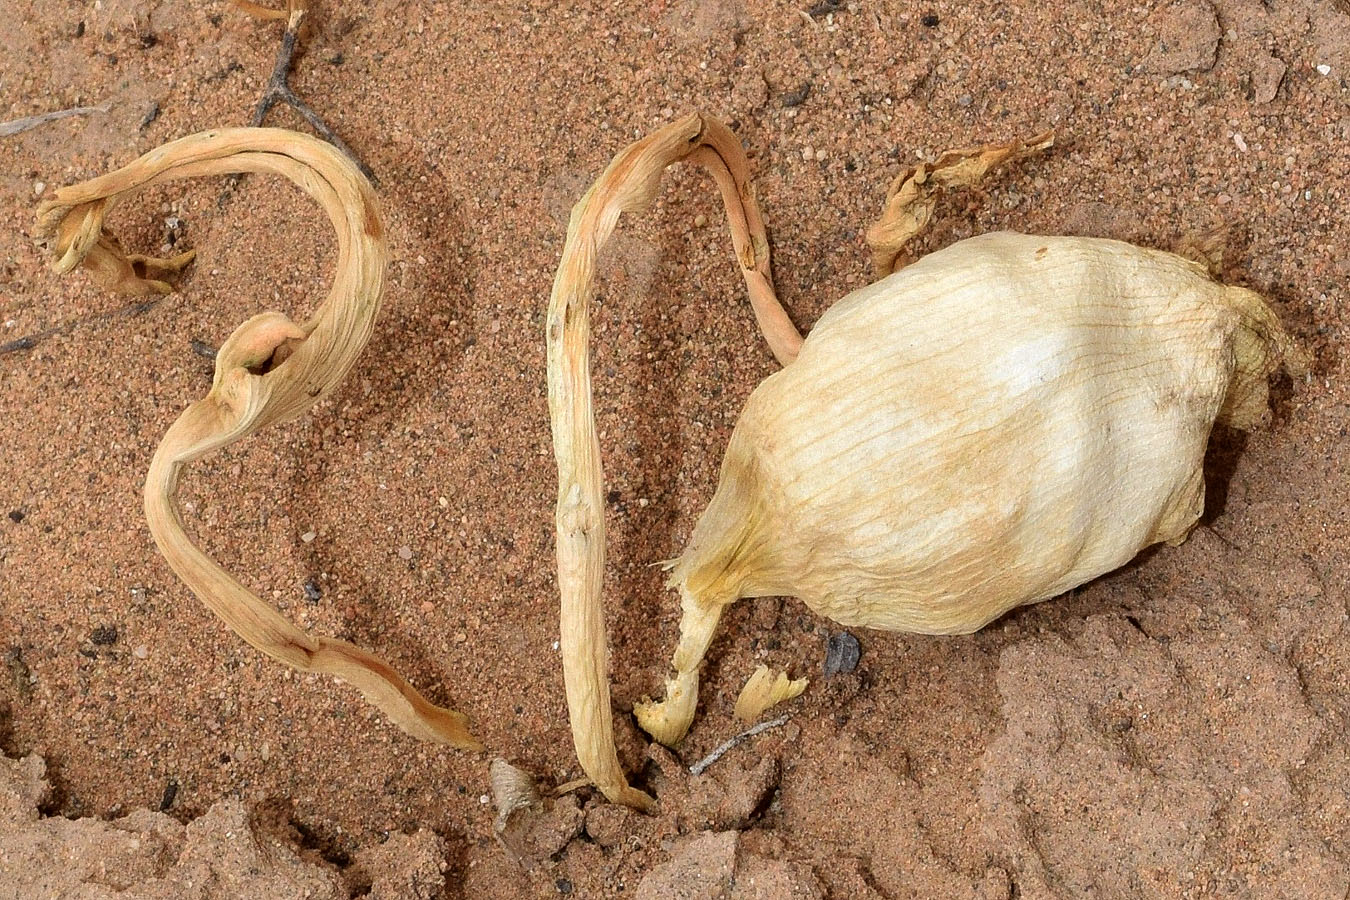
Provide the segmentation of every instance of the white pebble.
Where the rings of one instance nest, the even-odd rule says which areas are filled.
[[[316,537],[316,533],[313,531],[307,531],[300,536],[302,541],[305,543],[309,543],[313,541]]]
[[[410,547],[406,545],[399,547],[397,553],[400,558],[406,561],[412,559],[413,553]]]
[[[1243,137],[1240,133],[1234,132],[1232,137],[1236,146],[1241,152],[1245,153],[1249,151],[1249,149]]]
[[[35,196],[42,194],[46,187],[46,183],[42,181],[35,181],[33,187]]]
[[[145,644],[135,646],[132,652],[134,657],[138,659],[146,659],[148,656],[148,648]]]
[[[1324,76],[1330,75],[1332,70],[1330,65],[1324,64],[1320,64],[1316,66],[1316,71],[1320,74]]]

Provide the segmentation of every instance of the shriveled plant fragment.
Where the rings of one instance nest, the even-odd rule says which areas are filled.
[[[767,665],[759,665],[741,690],[734,707],[734,716],[745,722],[754,722],[766,711],[779,703],[796,698],[804,691],[809,681],[805,678],[790,680],[785,672],[772,670]]]
[[[1046,600],[1122,565],[1151,543],[1183,541],[1204,507],[1203,456],[1213,423],[1251,429],[1267,416],[1267,378],[1281,366],[1297,372],[1300,355],[1260,295],[1214,281],[1201,263],[1111,240],[993,233],[961,241],[893,273],[902,248],[930,219],[937,188],[972,185],[993,166],[1050,144],[1044,134],[1028,141],[955,151],[901,176],[892,186],[881,222],[869,232],[881,280],[836,302],[799,346],[765,330],[784,369],[768,377],[751,395],[730,439],[716,492],[671,571],[681,599],[680,637],[664,699],[635,706],[638,723],[663,744],[681,740],[695,715],[700,664],[725,606],[742,597],[791,595],[840,624],[931,634],[971,633],[1015,606]],[[604,557],[599,452],[591,411],[587,308],[597,251],[623,211],[639,208],[654,193],[657,171],[718,126],[692,116],[624,149],[575,209],[554,287],[548,325],[550,399],[560,476],[558,539],[565,663],[586,677],[568,683],[569,712],[582,766],[617,801],[645,804],[622,780],[612,746],[600,586]],[[777,310],[766,269],[754,307]],[[735,197],[750,197],[742,174]]]
[[[229,0],[235,7],[254,18],[265,21],[280,20],[286,22],[274,63],[274,67],[256,107],[251,122],[252,126],[261,126],[272,108],[279,103],[290,106],[322,137],[346,154],[368,178],[374,179],[374,173],[311,106],[296,94],[290,86],[289,77],[298,44],[301,26],[308,12],[309,0],[286,0],[285,9],[278,9],[246,0]]]
[[[646,809],[652,798],[627,784],[614,749],[610,706],[607,651],[600,593],[605,553],[602,475],[590,384],[589,305],[599,248],[612,232],[622,212],[646,208],[656,192],[663,169],[686,158],[707,168],[718,184],[727,209],[734,248],[755,316],[776,357],[785,364],[795,358],[802,339],[778,302],[772,286],[767,236],[748,182],[748,164],[738,140],[723,124],[698,116],[689,116],[632,145],[618,156],[574,208],[549,307],[547,329],[549,401],[560,483],[556,519],[564,677],[574,740],[584,771],[610,800]]]
[[[481,746],[468,731],[464,715],[431,704],[385,661],[345,641],[313,636],[297,628],[202,552],[187,535],[175,498],[179,477],[187,463],[270,425],[291,421],[332,392],[352,368],[370,336],[380,308],[388,253],[381,218],[371,185],[340,151],[314,138],[282,129],[236,128],[199,133],[161,146],[115,172],[59,190],[39,207],[35,235],[54,252],[56,272],[65,273],[83,264],[105,288],[132,293],[165,292],[170,286],[161,280],[187,263],[191,253],[165,260],[126,254],[104,221],[115,205],[146,187],[182,178],[247,172],[279,174],[297,185],[322,206],[337,233],[337,271],[329,295],[312,317],[298,324],[282,312],[263,312],[240,325],[218,350],[212,387],[205,398],[189,405],[171,427],[153,455],[144,490],[145,513],[154,540],[174,571],[212,611],[253,647],[301,671],[336,675],[352,684],[405,731],[422,738],[472,750]]]

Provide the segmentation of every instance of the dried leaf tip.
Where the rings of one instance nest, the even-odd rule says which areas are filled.
[[[737,718],[748,723],[756,721],[769,709],[781,702],[793,699],[802,694],[808,684],[808,679],[804,677],[796,680],[790,680],[785,672],[771,670],[767,665],[760,665],[750,677],[741,691],[735,704],[734,713]]]
[[[328,297],[312,317],[299,324],[281,312],[265,312],[242,323],[218,350],[213,385],[205,398],[189,405],[160,442],[147,475],[143,499],[150,533],[171,567],[204,603],[253,647],[299,670],[334,675],[351,684],[401,728],[415,736],[467,749],[481,749],[462,714],[431,704],[385,661],[345,641],[313,636],[293,625],[202,552],[189,538],[175,500],[181,471],[190,461],[270,425],[292,420],[331,392],[347,375],[370,337],[381,304],[388,253],[379,220],[378,204],[368,181],[342,153],[317,139],[280,128],[236,128],[205,132],[170,142],[112,173],[59,190],[39,207],[35,236],[55,253],[59,273],[83,264],[106,287],[133,293],[167,293],[170,285],[156,277],[181,268],[192,254],[161,261],[125,253],[103,220],[117,203],[149,186],[181,178],[244,172],[277,174],[289,179],[319,203],[337,232],[337,268]]]
[[[1054,139],[1053,131],[1047,131],[1027,139],[946,151],[934,163],[922,163],[898,175],[888,188],[885,207],[880,219],[867,231],[866,240],[872,251],[875,277],[882,278],[896,270],[898,257],[906,244],[926,227],[933,215],[938,198],[944,189],[975,186],[992,169],[1007,162],[1022,158],[1052,147]]]

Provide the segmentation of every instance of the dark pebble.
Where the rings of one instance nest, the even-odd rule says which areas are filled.
[[[204,341],[194,339],[189,342],[190,349],[198,355],[214,362],[217,354],[217,349]]]
[[[939,17],[935,14],[930,13],[923,16],[920,21],[924,27],[933,28],[938,26],[940,22]]]
[[[118,629],[112,625],[100,625],[91,631],[91,640],[95,645],[104,646],[110,645],[117,641],[118,637]]]
[[[856,669],[861,657],[861,647],[859,641],[851,633],[844,631],[833,634],[828,638],[823,672],[826,676],[851,673]]]
[[[808,13],[811,17],[817,19],[822,18],[840,9],[843,4],[842,0],[821,0],[809,8]]]
[[[167,811],[173,804],[175,800],[180,786],[176,780],[171,778],[167,781],[160,801],[159,810],[162,812]]]
[[[25,517],[25,511],[16,509],[9,512],[8,516],[12,522],[16,524],[21,523]]]
[[[321,588],[312,576],[304,582],[303,589],[307,600],[311,603],[318,603],[321,599],[322,595]]]
[[[573,892],[573,884],[568,878],[560,878],[555,881],[555,887],[560,894],[569,895]]]
[[[795,90],[785,94],[782,97],[782,106],[789,108],[799,106],[803,104],[811,92],[811,82],[806,82]]]

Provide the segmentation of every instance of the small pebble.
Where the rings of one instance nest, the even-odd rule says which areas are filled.
[[[851,673],[856,669],[861,657],[861,647],[859,641],[850,632],[843,631],[832,634],[828,639],[824,667],[825,676]]]
[[[173,804],[179,789],[179,783],[174,779],[169,779],[166,784],[162,795],[159,807],[161,812],[167,811]]]
[[[573,892],[573,884],[568,878],[558,878],[555,882],[555,887],[560,894],[569,895]]]
[[[148,647],[143,644],[135,646],[132,652],[134,657],[138,659],[146,659],[148,656]]]
[[[706,215],[698,214],[694,220],[694,227],[698,228],[702,228],[706,226],[708,221]]]
[[[1330,75],[1332,70],[1330,65],[1324,64],[1320,64],[1316,66],[1316,71],[1320,74],[1324,76]]]
[[[305,596],[310,603],[318,603],[322,596],[321,588],[313,577],[309,577],[304,583],[303,588]]]
[[[45,182],[41,181],[35,181],[33,187],[35,197],[42,194],[46,186]]]
[[[316,537],[316,533],[313,531],[307,531],[300,536],[303,543],[309,543],[313,541]]]
[[[937,27],[940,23],[939,15],[930,13],[923,16],[920,21],[924,27],[932,28]]]
[[[9,519],[16,524],[21,523],[25,517],[24,511],[16,509],[9,512],[8,515]]]
[[[455,643],[463,643],[467,641],[467,634],[463,631],[455,633],[454,638],[453,637]]]
[[[94,644],[102,646],[106,646],[115,643],[118,637],[118,629],[112,625],[101,625],[93,629],[91,635],[91,639]]]
[[[398,548],[397,555],[402,559],[406,561],[411,560],[413,553],[410,547],[405,545]]]

